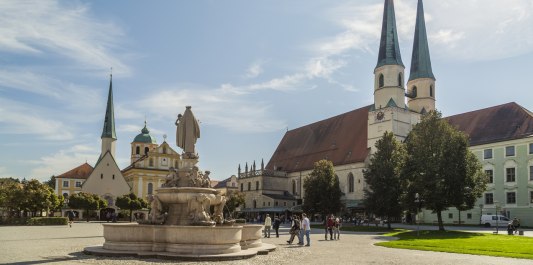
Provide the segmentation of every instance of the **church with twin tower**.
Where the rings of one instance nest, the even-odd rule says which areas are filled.
[[[418,0],[409,78],[405,80],[405,68],[401,56],[396,24],[393,0],[385,0],[377,64],[374,69],[374,103],[330,118],[312,123],[286,132],[267,164],[258,170],[253,166],[248,170],[247,162],[243,173],[239,164],[237,175],[239,190],[245,194],[246,207],[242,211],[253,217],[264,214],[285,214],[292,211],[300,211],[304,196],[303,182],[312,171],[315,162],[325,159],[333,163],[336,176],[339,180],[345,210],[342,214],[353,216],[366,214],[363,202],[365,183],[362,171],[369,166],[370,157],[375,151],[375,144],[386,131],[392,132],[398,140],[403,141],[425,113],[435,110],[436,94],[436,80],[432,69],[422,0]],[[489,180],[487,190],[476,203],[477,208],[460,212],[453,208],[443,213],[445,223],[457,223],[460,217],[461,223],[479,224],[481,214],[499,214],[522,219],[522,224],[533,225],[533,113],[514,102],[445,117],[449,123],[469,136],[470,150],[478,157]],[[430,223],[436,220],[436,215],[424,210],[419,217],[425,222]]]

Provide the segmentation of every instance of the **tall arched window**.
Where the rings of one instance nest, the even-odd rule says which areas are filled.
[[[257,208],[257,201],[255,200],[253,200],[253,208]]]
[[[248,189],[250,192],[251,188],[251,182],[248,182]]]
[[[384,86],[384,78],[383,74],[380,74],[378,80],[378,87],[381,88]]]
[[[292,194],[295,195],[297,194],[296,185],[296,180],[292,180]]]
[[[415,86],[413,86],[412,91],[412,98],[416,98],[417,96],[417,87]]]
[[[147,153],[148,155],[149,150],[148,146],[147,148],[146,146],[144,150],[146,155]]]
[[[430,89],[430,97],[433,97],[434,96],[433,91],[433,87],[431,84]]]
[[[354,185],[355,187],[354,177],[352,173],[351,172],[348,176],[348,185],[349,191],[350,193],[354,192]]]
[[[398,76],[398,86],[403,87],[403,78],[402,73],[399,73]]]
[[[256,190],[259,190],[259,181],[256,181]]]
[[[244,189],[244,185],[242,182],[240,186],[240,190],[242,193]]]
[[[140,154],[140,148],[138,145],[136,148],[136,154]]]
[[[149,166],[152,167],[154,166],[154,162],[152,158],[150,158],[149,162]]]
[[[153,192],[153,184],[152,183],[148,183],[148,193],[150,196]]]

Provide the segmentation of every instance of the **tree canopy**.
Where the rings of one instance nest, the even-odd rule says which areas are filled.
[[[229,191],[227,195],[227,200],[224,209],[225,214],[230,217],[233,218],[234,213],[237,207],[238,207],[245,204],[245,197],[244,193],[237,191]]]
[[[392,218],[401,216],[402,210],[400,203],[400,199],[402,194],[401,181],[401,174],[406,158],[406,152],[402,144],[396,140],[393,132],[385,132],[382,138],[375,143],[376,151],[371,157],[369,167],[363,171],[364,177],[367,185],[364,191],[364,205],[368,211],[380,217],[385,217],[388,221]],[[388,225],[390,230],[390,221]]]
[[[118,207],[125,210],[129,210],[130,222],[132,221],[132,214],[133,210],[137,210],[149,207],[147,201],[142,198],[138,198],[134,193],[131,193],[118,197],[115,204]]]
[[[326,215],[332,213],[337,213],[342,209],[342,204],[340,199],[342,195],[339,184],[339,179],[335,174],[332,162],[327,160],[319,160],[321,161],[315,162],[313,171],[305,178],[303,187],[305,191],[303,205],[303,210],[311,214],[319,213],[325,216]]]
[[[88,193],[81,192],[73,194],[69,197],[69,201],[68,203],[69,207],[77,209],[84,209],[86,212],[87,221],[89,221],[89,210],[96,210],[107,207],[107,201],[104,200],[97,195]]]
[[[418,192],[424,208],[431,210],[437,214],[439,230],[444,230],[441,212],[453,206],[464,206],[468,209],[472,208],[476,200],[485,189],[486,179],[482,172],[479,160],[468,150],[468,137],[462,132],[451,126],[447,121],[443,120],[439,111],[432,111],[421,117],[421,122],[415,125],[405,141],[408,154],[403,174],[406,183],[407,200],[414,201],[414,194]]]

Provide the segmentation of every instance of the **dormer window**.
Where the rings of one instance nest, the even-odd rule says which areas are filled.
[[[383,74],[380,74],[378,80],[378,87],[380,88],[384,87],[384,78]]]

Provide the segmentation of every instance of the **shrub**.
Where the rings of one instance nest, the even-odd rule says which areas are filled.
[[[22,217],[3,217],[5,218],[0,218],[0,225],[26,225],[29,219],[30,218]]]
[[[27,223],[29,225],[67,225],[68,223],[68,218],[64,217],[36,217],[29,219]]]

